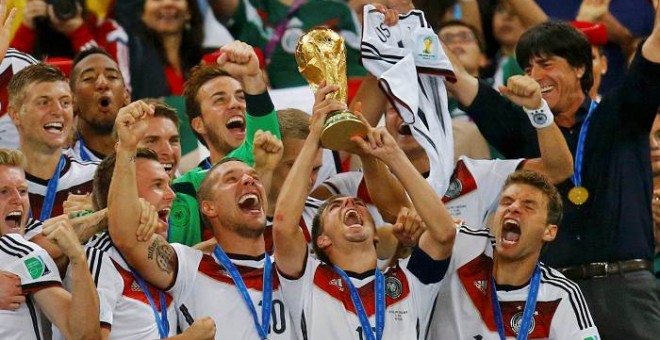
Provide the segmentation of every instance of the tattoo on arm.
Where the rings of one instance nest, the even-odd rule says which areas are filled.
[[[159,269],[167,273],[171,273],[174,271],[176,258],[175,253],[172,247],[160,238],[156,238],[151,244],[148,249],[147,255],[149,260],[155,259]]]

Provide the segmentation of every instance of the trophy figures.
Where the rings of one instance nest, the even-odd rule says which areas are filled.
[[[347,97],[346,52],[343,38],[334,31],[328,28],[315,28],[299,38],[296,50],[296,60],[299,72],[306,79],[313,91],[318,90],[320,83],[325,80],[328,84],[336,84],[340,87],[339,91],[329,94],[333,98],[346,103]],[[367,126],[349,110],[342,110],[331,113],[326,120],[321,138],[321,146],[334,150],[345,150],[350,143],[350,138],[354,136],[367,137]]]

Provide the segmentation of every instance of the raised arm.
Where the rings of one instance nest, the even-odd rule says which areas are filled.
[[[654,0],[654,4],[656,13],[654,26],[653,30],[651,34],[644,43],[641,50],[642,52],[642,56],[648,60],[655,63],[660,63],[660,0]]]
[[[59,328],[66,339],[100,339],[99,304],[98,297],[94,283],[89,270],[85,253],[67,217],[62,215],[44,222],[43,233],[48,239],[57,245],[69,260],[71,275],[71,294],[60,287],[47,288],[34,294],[34,299],[47,316],[49,320]]]
[[[561,183],[573,173],[573,159],[569,148],[559,128],[554,122],[553,114],[542,98],[540,85],[532,77],[516,75],[509,78],[506,86],[500,86],[499,91],[512,102],[522,107],[527,113],[532,124],[536,129],[541,157],[532,159],[525,163],[524,169],[533,170],[543,174],[549,178],[552,183]]]
[[[447,259],[451,254],[456,231],[454,221],[444,206],[441,199],[427,182],[410,162],[403,151],[399,148],[395,141],[384,128],[370,129],[368,142],[354,136],[353,140],[360,145],[364,153],[377,157],[384,162],[397,177],[411,198],[414,208],[426,225],[427,231],[420,237],[419,247],[431,257],[436,260]]]
[[[320,141],[323,124],[328,113],[346,108],[345,104],[335,100],[325,98],[328,93],[338,90],[338,85],[329,85],[320,87],[315,94],[315,101],[309,135],[306,140],[303,147],[282,186],[275,209],[273,228],[274,256],[277,260],[277,268],[282,274],[292,277],[299,277],[304,269],[304,263],[308,249],[305,238],[299,224],[308,192],[308,188],[304,181],[299,180],[303,178],[309,178],[313,168],[314,160],[320,148]]]
[[[535,1],[531,0],[505,0],[510,4],[511,8],[514,12],[521,20],[522,24],[527,28],[541,23],[550,19],[543,10]]]
[[[253,148],[253,152],[255,163],[254,169],[256,170],[259,175],[267,196],[271,188],[273,172],[281,160],[283,149],[282,141],[272,134],[270,132],[258,130],[255,134],[255,138]],[[267,207],[263,208],[267,211]]]
[[[128,263],[140,273],[146,281],[161,289],[170,287],[175,278],[177,259],[173,249],[164,238],[156,234],[146,241],[138,240],[136,235],[140,224],[140,217],[142,210],[137,191],[136,162],[137,144],[142,138],[149,124],[148,120],[153,114],[153,108],[142,101],[136,101],[121,109],[118,113],[115,124],[119,142],[116,149],[116,161],[108,196],[108,211],[109,231],[114,244],[120,251]]]

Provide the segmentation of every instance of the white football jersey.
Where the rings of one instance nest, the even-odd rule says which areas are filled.
[[[178,271],[174,285],[169,291],[174,297],[177,305],[180,320],[194,320],[208,315],[216,322],[216,339],[249,340],[259,339],[258,332],[255,327],[252,316],[240,293],[229,274],[219,263],[214,256],[205,255],[201,251],[179,244],[172,244],[178,258]],[[280,290],[280,284],[273,265],[273,286],[271,320],[268,339],[296,339],[300,332],[293,323],[287,308],[284,304]],[[241,274],[258,315],[261,321],[261,304],[263,284],[263,274],[264,258],[258,260],[250,257],[228,254],[231,259]],[[187,322],[182,321],[181,325],[184,330],[191,325]]]
[[[0,339],[6,340],[15,339],[43,339],[41,327],[41,313],[34,300],[33,293],[51,287],[61,287],[61,281],[57,267],[46,251],[36,244],[26,240],[20,234],[8,234],[0,237],[0,270],[13,273],[19,276],[21,280],[22,291],[26,296],[26,300],[17,311],[0,310]]]
[[[324,201],[316,199],[311,197],[307,197],[300,221],[299,220],[299,225],[304,234],[306,240],[309,244],[311,241],[312,225],[313,219],[320,206]],[[264,236],[265,248],[269,254],[273,254],[273,245],[272,232],[273,222],[271,218],[267,218],[266,225],[264,232]]]
[[[490,209],[497,201],[506,178],[520,167],[524,159],[508,160],[475,160],[462,155],[457,162],[450,180],[449,187],[442,198],[445,205],[452,216],[462,220],[469,225],[484,225]],[[365,201],[377,225],[384,224],[376,207],[371,204],[371,201],[362,172],[352,171],[334,176],[322,183],[332,194],[344,194],[359,197]],[[379,220],[383,224],[378,224]]]
[[[488,229],[475,230],[462,225],[456,237],[450,264],[442,284],[433,314],[427,339],[484,339],[499,340],[491,298],[492,257],[494,240]],[[529,339],[563,339],[567,340],[584,339],[600,339],[584,298],[578,286],[557,271],[541,263],[541,277],[534,317],[530,329]],[[504,327],[507,339],[516,339],[529,290],[528,284],[523,287],[511,287],[507,291],[498,286],[497,294],[501,309]]]
[[[110,328],[110,339],[158,339],[160,336],[153,310],[145,294],[133,276],[128,265],[114,246],[107,231],[98,237],[94,237],[86,246],[86,252],[90,270],[98,291],[100,307],[100,320],[102,327]],[[176,307],[170,293],[164,293],[169,327],[169,336],[176,336],[177,326],[177,318]],[[160,315],[160,291],[145,281]]]
[[[339,274],[331,267],[308,255],[303,275],[297,279],[291,279],[279,274],[285,302],[290,309],[296,326],[303,331],[302,339],[326,339],[359,340],[366,339],[350,295],[350,291]],[[386,307],[383,339],[418,339],[424,336],[431,309],[448,261],[433,261],[423,252],[416,250],[411,257],[406,268],[400,265],[391,268],[385,273]],[[347,273],[357,289],[370,322],[371,327],[375,328],[375,311],[374,272],[362,274]]]

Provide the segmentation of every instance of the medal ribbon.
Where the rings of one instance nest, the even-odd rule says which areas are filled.
[[[91,161],[91,159],[89,155],[85,149],[85,144],[83,139],[80,133],[78,131],[77,134],[77,138],[79,142],[80,150],[80,154],[81,160],[86,161]]]
[[[295,13],[306,1],[304,0],[296,0],[292,5],[289,10],[285,18],[279,22],[275,28],[270,40],[267,43],[263,50],[264,57],[266,61],[266,65],[270,64],[271,59],[270,59],[275,49],[275,47],[281,40],[284,32],[288,23],[291,19]]]
[[[574,169],[574,174],[570,177],[575,186],[580,187],[581,185],[581,175],[582,165],[584,146],[589,126],[591,122],[593,115],[594,111],[598,104],[595,100],[592,100],[588,113],[581,127],[578,138],[578,142],[576,150]]]
[[[377,267],[375,271],[375,306],[376,332],[375,336],[360,297],[356,288],[346,273],[341,268],[334,266],[335,271],[342,277],[349,289],[352,301],[361,325],[364,335],[367,340],[381,340],[383,335],[385,320],[385,280],[383,274]]]
[[[51,217],[52,211],[54,204],[57,191],[58,184],[61,172],[65,165],[66,161],[64,155],[61,155],[57,166],[53,175],[49,180],[47,186],[47,190],[42,207],[40,218],[41,221],[45,221]],[[31,216],[31,210],[30,212],[30,218]]]
[[[249,309],[253,319],[255,327],[261,339],[263,340],[267,339],[272,303],[272,264],[268,254],[264,254],[263,282],[262,291],[261,322],[260,324],[255,307],[251,299],[247,288],[237,268],[231,261],[225,252],[216,244],[214,251],[215,256],[224,268],[228,271],[241,295],[245,303]]]
[[[169,326],[167,312],[167,308],[164,291],[160,290],[160,316],[158,309],[155,304],[155,302],[149,291],[147,286],[145,282],[139,274],[131,268],[131,273],[135,280],[138,284],[145,295],[153,311],[156,322],[161,339],[167,338],[169,335]]]
[[[517,340],[526,340],[529,334],[529,331],[533,317],[537,300],[540,283],[540,266],[537,264],[531,280],[527,299],[526,301],[522,319],[518,333]],[[505,334],[502,314],[499,302],[497,296],[497,292],[494,278],[491,275],[491,298],[497,327],[500,339],[505,340],[506,339]]]
[[[211,156],[207,157],[204,161],[202,168],[206,170],[210,169],[212,166],[210,161],[210,157]]]

